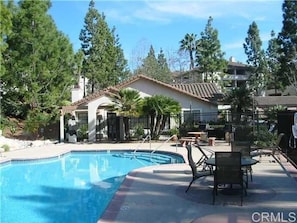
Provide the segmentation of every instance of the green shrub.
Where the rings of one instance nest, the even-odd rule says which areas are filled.
[[[134,129],[134,133],[133,137],[135,137],[139,139],[140,138],[144,135],[144,129],[143,125],[139,124],[135,126]]]
[[[7,128],[9,128],[10,132],[13,134],[15,134],[17,125],[15,122],[10,120],[6,117],[4,117],[0,116],[0,128],[2,131]]]
[[[79,141],[83,141],[84,139],[88,139],[88,124],[84,124],[82,125],[81,125],[77,131],[77,137]]]
[[[8,152],[10,150],[10,146],[6,144],[2,145],[1,148],[3,148],[5,152]]]
[[[235,126],[234,139],[236,141],[248,141],[252,142],[254,140],[253,131],[253,127],[251,126],[237,126],[236,128]]]
[[[185,122],[181,124],[179,128],[179,133],[181,138],[182,137],[188,136],[188,132],[191,131],[198,131],[198,128],[195,128],[193,124],[194,123],[187,122]]]
[[[170,134],[170,136],[177,135],[175,136],[179,136],[179,129],[175,127],[176,128],[173,128],[169,130]]]
[[[38,136],[38,131],[40,127],[44,126],[50,122],[51,117],[49,113],[38,111],[37,109],[35,110],[30,111],[25,122],[25,131],[34,135]]]
[[[260,147],[269,147],[274,146],[277,139],[277,135],[270,132],[269,132],[267,128],[261,125],[255,133],[255,137],[254,135],[255,140],[254,144]]]
[[[13,134],[17,133],[16,132],[16,125],[14,124],[10,126],[10,132]]]

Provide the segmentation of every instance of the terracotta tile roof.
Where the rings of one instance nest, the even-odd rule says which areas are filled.
[[[241,62],[236,62],[228,61],[228,67],[244,67],[245,68],[249,66],[247,64],[239,63]]]
[[[219,90],[215,83],[191,83],[189,84],[173,84],[172,86],[183,90],[184,91],[190,92],[190,93],[209,100],[213,99],[217,96],[222,94]]]
[[[257,96],[259,97],[255,97],[255,101],[258,106],[261,107],[268,107],[272,106],[279,105],[290,107],[297,107],[297,96],[267,96],[263,97]]]
[[[196,90],[196,92],[189,87],[182,87],[182,84],[179,86],[167,84],[163,82],[157,80],[146,76],[144,75],[135,75],[126,81],[115,86],[106,88],[104,89],[89,95],[84,98],[80,100],[75,102],[68,106],[63,106],[62,110],[65,112],[69,112],[74,110],[78,108],[80,106],[82,106],[91,101],[95,99],[104,95],[109,96],[110,96],[117,92],[121,89],[127,87],[134,82],[140,79],[145,79],[145,80],[153,82],[168,88],[190,96],[202,101],[210,103],[215,103],[208,99],[214,98],[212,97],[211,96],[211,92],[215,93],[219,93],[218,89],[213,85],[215,84],[203,84],[199,85],[199,84],[195,87],[191,87]],[[199,91],[199,94],[195,93]],[[198,88],[204,88],[202,89],[198,90],[200,89]]]
[[[124,88],[128,86],[132,83],[140,79],[145,79],[149,81],[153,82],[168,88],[190,96],[195,97],[195,98],[206,102],[212,103],[214,103],[207,98],[204,98],[199,95],[195,94],[194,93],[189,91],[186,89],[179,88],[174,85],[165,83],[152,78],[144,75],[137,75],[131,78],[127,81],[115,86],[116,88],[120,89]]]
[[[67,113],[69,113],[73,111],[79,107],[80,106],[82,106],[87,103],[99,97],[104,95],[109,96],[110,96],[119,90],[113,87],[109,87],[105,89],[104,89],[89,95],[84,98],[83,98],[80,100],[75,102],[68,106],[63,106],[62,108],[62,112]]]
[[[109,87],[107,88],[106,88],[102,90],[100,90],[92,94],[88,95],[84,98],[71,104],[73,106],[77,106],[82,105],[91,101],[99,97],[104,95],[109,96],[113,95],[114,93],[118,92],[118,89],[117,89],[113,87]]]

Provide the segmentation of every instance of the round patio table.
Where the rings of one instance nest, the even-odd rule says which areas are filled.
[[[253,159],[248,157],[242,157],[241,160],[241,167],[249,166],[254,165],[259,162],[258,161],[258,160]],[[228,195],[235,195],[239,193],[239,190],[234,189],[229,186],[225,187],[221,187],[222,191],[223,194]],[[216,166],[215,159],[216,158],[210,158],[205,161],[206,164],[212,166]]]
[[[258,163],[258,160],[252,159],[253,158],[243,157],[241,159],[241,164],[242,168],[244,166],[250,166],[255,164]],[[207,165],[216,166],[215,159],[216,158],[210,158],[205,161],[205,162]]]

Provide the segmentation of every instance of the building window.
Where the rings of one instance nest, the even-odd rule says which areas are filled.
[[[78,124],[79,128],[85,125],[88,125],[88,113],[86,112],[79,112],[78,114],[77,112]]]
[[[183,111],[183,118],[185,119],[183,119],[185,123],[190,123],[196,125],[198,125],[201,120],[200,115],[201,115],[201,111],[199,110],[185,110],[187,111]]]

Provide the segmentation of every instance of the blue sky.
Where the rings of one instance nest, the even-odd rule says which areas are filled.
[[[263,49],[267,49],[267,42],[270,38],[270,33],[272,29],[277,33],[281,31],[282,23],[282,0],[193,0],[189,1],[177,0],[140,0],[136,1],[124,0],[95,0],[95,6],[98,11],[105,14],[107,22],[110,28],[115,27],[126,58],[131,68],[137,66],[137,58],[146,56],[148,52],[150,45],[154,47],[156,54],[163,48],[167,60],[173,61],[178,57],[176,53],[179,48],[179,41],[188,33],[192,33],[197,34],[197,38],[200,38],[200,33],[204,30],[209,16],[213,16],[213,21],[212,26],[218,30],[222,51],[225,52],[225,58],[228,59],[232,56],[239,62],[246,63],[246,56],[243,48],[249,25],[254,21],[256,22],[260,31],[260,36],[263,43]],[[84,24],[84,18],[88,10],[89,0],[74,0],[68,1],[52,0],[52,6],[49,12],[56,24],[59,30],[68,36],[76,51],[80,48],[79,34]],[[170,62],[172,69],[180,69],[176,63]]]

